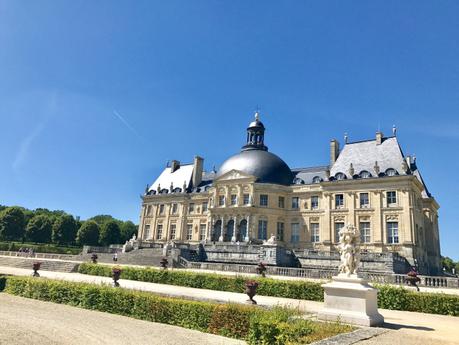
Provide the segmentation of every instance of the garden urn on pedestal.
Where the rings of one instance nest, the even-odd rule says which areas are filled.
[[[256,291],[258,286],[258,282],[252,280],[245,282],[245,288],[246,286],[245,293],[248,295],[249,299],[250,300],[246,301],[252,304],[257,304],[257,302],[252,298],[256,295]]]
[[[98,255],[94,253],[94,254],[91,255],[91,260],[93,264],[97,264],[98,256]]]
[[[38,273],[38,269],[39,270],[41,266],[41,262],[34,262],[33,265],[33,277],[38,277],[41,275]]]
[[[114,267],[112,270],[113,285],[114,287],[118,287],[120,286],[118,282],[118,281],[120,278],[121,272],[122,272],[121,268],[117,267]]]
[[[163,269],[167,269],[168,264],[168,260],[166,258],[162,258],[160,262],[160,267]]]
[[[340,321],[346,323],[364,326],[376,326],[382,324],[384,320],[383,316],[378,312],[377,303],[377,290],[370,286],[367,281],[358,275],[357,272],[360,260],[360,252],[359,248],[360,240],[360,236],[359,232],[355,226],[349,224],[339,231],[339,247],[341,262],[338,276],[333,277],[331,282],[323,285],[324,291],[324,307],[318,314],[319,319],[327,321]]]

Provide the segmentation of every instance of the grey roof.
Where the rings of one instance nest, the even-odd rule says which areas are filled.
[[[267,151],[259,149],[250,149],[252,150],[242,151],[226,160],[219,169],[216,178],[232,170],[240,171],[257,177],[257,182],[264,183],[269,183],[285,185],[290,185],[293,180],[293,175],[287,164],[280,158],[276,155]]]
[[[354,175],[359,173],[365,170],[371,173],[375,177],[379,175],[374,168],[376,160],[380,169],[380,173],[385,171],[390,168],[394,169],[401,175],[405,175],[406,173],[402,168],[404,158],[396,137],[387,137],[389,138],[384,138],[381,144],[377,145],[376,140],[370,140],[345,144],[336,161],[331,168],[330,176],[334,176],[340,172],[345,174],[347,178],[351,178],[349,171],[351,162],[354,169]]]
[[[292,169],[292,171],[294,175],[294,183],[303,184],[311,184],[313,183],[313,179],[317,176],[318,177],[323,181],[327,181],[327,176],[326,171],[330,168],[327,166],[317,166],[319,167],[297,168]]]
[[[170,189],[171,183],[174,189],[177,188],[183,188],[184,182],[187,188],[189,187],[191,182],[193,171],[193,164],[187,164],[185,165],[181,165],[177,170],[173,172],[171,167],[166,167],[160,175],[155,181],[148,189],[149,192],[156,192],[159,185],[161,190],[166,189]]]

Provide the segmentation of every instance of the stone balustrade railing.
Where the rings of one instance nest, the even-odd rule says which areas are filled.
[[[289,267],[267,266],[267,274],[280,276],[319,279],[330,279],[338,273],[336,269],[331,269],[293,268]],[[223,271],[243,273],[256,274],[257,265],[244,265],[224,263],[194,262],[179,257],[179,263],[181,267],[195,269],[199,269]],[[392,274],[373,272],[361,272],[363,277],[374,283],[389,284],[406,285],[406,275],[398,274]],[[420,280],[419,286],[432,287],[459,288],[459,278],[446,277],[440,276],[427,276],[419,275]]]
[[[66,260],[77,261],[81,261],[81,257],[77,255],[63,254],[40,253],[32,253],[34,254],[21,252],[11,251],[0,251],[0,255],[4,256],[19,257],[24,258],[51,259]]]

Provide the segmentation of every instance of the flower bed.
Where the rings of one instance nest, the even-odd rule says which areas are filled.
[[[352,327],[335,323],[319,323],[308,320],[296,318],[297,314],[294,310],[276,308],[268,310],[251,306],[202,302],[160,297],[150,293],[108,287],[84,283],[78,283],[44,279],[34,279],[26,277],[7,277],[4,291],[14,295],[59,303],[132,317],[143,320],[164,323],[211,333],[245,340],[250,344],[271,344],[306,343],[335,335],[340,333],[352,331]]]
[[[215,274],[199,273],[179,271],[167,271],[149,268],[142,268],[124,267],[120,279],[125,279],[197,288],[244,293],[246,277],[236,276],[226,276]],[[378,296],[378,307],[387,309],[413,311],[437,314],[459,316],[459,296],[437,293],[422,293],[409,291],[400,287],[396,287],[385,285],[375,286],[379,289]],[[318,301],[323,301],[324,292],[321,284],[307,281],[287,281],[256,277],[258,284],[257,295],[281,297]],[[96,265],[84,263],[79,266],[79,273],[102,276],[111,277],[111,267],[104,265]]]

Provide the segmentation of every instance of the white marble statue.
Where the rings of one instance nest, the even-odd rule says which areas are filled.
[[[360,235],[358,230],[354,225],[348,224],[339,231],[339,243],[338,248],[340,253],[341,263],[339,267],[339,274],[345,274],[348,276],[353,275],[357,275],[358,268],[360,260]]]
[[[271,237],[266,241],[264,241],[264,244],[271,245],[273,245],[277,243],[276,238],[277,237],[273,234],[271,234]]]

